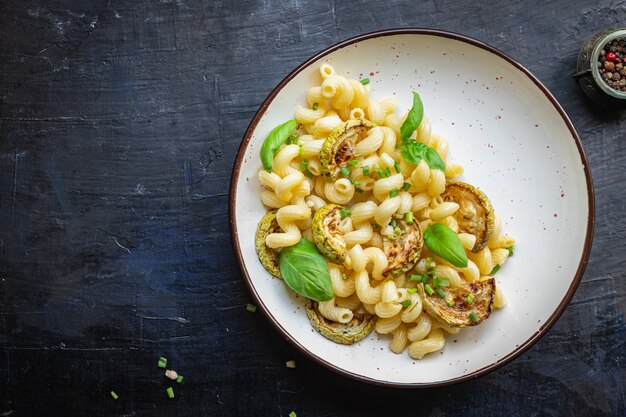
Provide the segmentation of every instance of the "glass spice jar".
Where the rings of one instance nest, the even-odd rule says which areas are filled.
[[[603,65],[607,62],[607,54],[612,53],[610,49],[606,52],[605,47],[610,42],[623,40],[626,41],[626,28],[608,28],[594,34],[582,47],[578,55],[577,68],[577,72],[573,76],[580,86],[585,94],[594,102],[603,106],[613,108],[621,108],[626,107],[626,91],[614,88],[607,83],[611,81],[613,85],[619,88],[623,77],[619,72],[615,72],[613,57],[611,56],[610,64]],[[624,61],[624,68],[626,68],[626,61]]]

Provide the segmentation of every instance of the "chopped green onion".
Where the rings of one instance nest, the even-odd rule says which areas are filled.
[[[347,275],[344,273],[341,274],[341,279],[344,280],[348,279],[347,278]]]
[[[340,211],[341,219],[345,219],[345,218],[350,216],[352,212],[352,211],[348,209],[342,208]]]
[[[288,138],[286,142],[288,144],[298,144],[298,140],[300,136],[297,132],[293,132]]]
[[[352,167],[357,167],[359,165],[359,161],[353,159],[348,162],[348,165]]]
[[[166,368],[167,363],[167,359],[163,357],[160,357],[158,361],[158,367],[162,368]]]
[[[297,417],[296,413],[294,412],[296,411],[291,411],[288,416],[289,417]]]
[[[318,104],[316,101],[314,104],[313,102],[312,109],[313,110],[317,110],[319,105]]]
[[[359,181],[355,181],[351,179],[352,180],[350,180],[353,185],[357,186],[361,185],[361,182]]]
[[[402,301],[401,304],[403,308],[406,308],[410,306],[411,304],[411,300],[407,300],[409,299]]]
[[[397,188],[394,188],[389,191],[389,196],[392,198],[397,196],[398,195],[398,191]]]
[[[428,274],[424,274],[423,273],[422,278],[423,283],[428,284],[430,280],[430,278]]]
[[[417,289],[415,288],[409,288],[408,290],[407,288],[407,293],[412,294],[416,293],[417,291]]]
[[[478,319],[475,313],[476,312],[471,312],[469,315],[470,320],[475,323],[479,320]]]
[[[366,85],[370,83],[370,82],[369,78],[364,78],[359,81],[361,84]]]
[[[501,267],[501,265],[500,264],[496,264],[493,268],[489,275],[493,275],[497,273]]]
[[[412,274],[409,279],[409,281],[421,281],[422,279],[422,275],[414,274]]]
[[[405,214],[405,222],[410,225],[411,224],[413,224],[414,219],[413,215],[414,214],[410,211]]]
[[[174,399],[174,392],[172,388],[173,387],[168,387],[166,390],[168,398],[172,399],[173,397]]]
[[[346,167],[342,167],[340,171],[341,175],[344,177],[348,178],[350,175],[351,174],[349,169]]]
[[[434,277],[433,280],[433,285],[436,287],[445,287],[449,286],[449,279],[437,277]]]
[[[454,301],[451,300],[447,302],[447,304],[449,307],[453,307],[455,305]]]
[[[363,165],[362,170],[364,176],[369,176],[370,172],[370,170],[369,166],[364,166]]]
[[[251,304],[246,304],[246,310],[251,313],[252,313],[256,312],[257,308],[255,305]]]
[[[385,171],[383,169],[379,168],[377,171],[379,175],[381,178],[385,178],[386,176]]]
[[[405,192],[406,191],[411,187],[411,184],[406,182],[404,182],[402,186],[402,188]]]
[[[389,177],[391,174],[389,167],[388,167],[386,168],[385,169],[385,173],[386,177]]]
[[[425,288],[426,292],[430,295],[433,295],[434,293],[434,291],[432,287],[428,284],[426,284],[424,288]]]
[[[304,173],[304,174],[310,178],[314,175],[309,171],[308,167],[309,163],[309,160],[305,159],[300,163],[299,169]]]
[[[399,227],[395,227],[394,230],[394,235],[400,235],[402,232],[400,228]]]
[[[466,304],[472,304],[474,300],[474,294],[470,293],[467,297],[465,301],[468,303]]]
[[[390,226],[393,228],[397,227],[397,221],[394,219],[393,218],[390,222]]]
[[[401,172],[399,164],[396,160],[394,163],[394,167],[397,173],[400,173]]]
[[[426,274],[431,276],[434,275],[434,269],[431,269],[427,270]]]
[[[445,298],[446,297],[446,293],[440,288],[438,288],[437,291],[438,295],[442,298]]]
[[[514,245],[511,246],[506,248],[509,252],[509,256],[513,256],[514,255],[515,247]]]
[[[111,391],[110,394],[111,395],[113,399],[117,400],[120,397],[113,391]]]
[[[363,193],[364,191],[360,188],[355,188],[355,192],[359,193]]]
[[[184,377],[179,375],[176,380],[177,383],[182,383],[184,378]]]

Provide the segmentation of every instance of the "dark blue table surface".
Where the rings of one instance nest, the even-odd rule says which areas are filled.
[[[473,2],[451,1],[409,2],[275,1],[121,0],[3,0],[0,5],[0,416],[98,416],[133,415],[287,416],[292,409],[300,416],[625,416],[626,204],[626,145],[623,113],[592,107],[572,80],[578,49],[597,29],[626,23],[625,2],[604,0]],[[535,346],[513,362],[488,375],[466,383],[431,390],[398,390],[371,386],[336,375],[303,356],[279,336],[261,314],[246,313],[245,306],[251,300],[234,259],[228,227],[228,185],[235,156],[246,127],[271,88],[303,60],[338,41],[370,31],[395,27],[430,27],[462,33],[494,45],[530,69],[556,95],[577,128],[590,161],[596,193],[596,231],[589,265],[576,295],[558,322]],[[172,401],[165,397],[166,382],[155,362],[162,355],[186,377]],[[285,368],[285,360],[296,360],[297,369]],[[121,396],[116,402],[108,394],[113,388]]]

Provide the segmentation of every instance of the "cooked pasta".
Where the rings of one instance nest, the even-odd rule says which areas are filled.
[[[324,319],[348,326],[354,319],[364,316],[376,316],[375,332],[388,339],[389,349],[396,354],[406,351],[411,358],[418,359],[444,348],[445,334],[458,332],[462,327],[478,324],[478,316],[473,315],[473,297],[482,295],[475,288],[484,288],[490,299],[489,306],[498,309],[506,304],[504,293],[493,277],[513,253],[514,239],[505,233],[501,217],[490,212],[493,218],[474,223],[477,211],[450,193],[451,184],[465,172],[461,164],[448,161],[453,151],[447,138],[436,133],[430,120],[425,116],[407,133],[403,125],[412,119],[394,97],[376,97],[370,94],[371,86],[341,75],[326,62],[319,67],[319,83],[306,89],[306,101],[296,106],[293,115],[297,128],[263,161],[265,169],[259,170],[260,200],[273,214],[257,240],[257,248],[265,247],[279,257],[291,247],[306,239],[314,242],[328,271],[332,294],[313,305]],[[444,228],[456,238],[457,249],[467,257],[466,263],[460,263],[430,245],[424,234],[430,229]],[[456,303],[465,302],[472,312],[461,325],[434,309],[430,296],[454,310]],[[414,160],[405,151],[408,141],[429,153]],[[455,291],[463,296],[461,301],[445,298]],[[271,167],[265,166],[267,160],[271,160]]]

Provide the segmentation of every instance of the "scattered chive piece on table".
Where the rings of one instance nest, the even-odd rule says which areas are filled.
[[[178,383],[182,383],[184,378],[184,377],[180,375],[176,378],[176,382]]]
[[[434,293],[434,291],[432,287],[428,284],[426,284],[424,288],[425,288],[426,292],[430,295],[433,295]]]
[[[257,308],[255,305],[251,304],[246,304],[246,310],[251,313],[252,313],[256,312]]]
[[[369,166],[364,166],[363,165],[362,170],[364,176],[369,176],[370,172],[370,170]]]
[[[507,248],[506,248],[509,252],[509,256],[513,256],[514,255],[515,247],[513,244],[512,246],[511,246]]]
[[[417,289],[415,288],[409,288],[408,290],[407,288],[407,293],[412,294],[416,293],[417,291]]]
[[[350,170],[346,167],[342,167],[340,171],[341,175],[344,177],[348,178],[350,175]]]
[[[163,357],[160,357],[158,361],[158,367],[162,368],[166,368],[167,364],[167,359]]]
[[[409,279],[411,281],[420,281],[422,280],[422,276],[417,274],[412,274]]]
[[[411,184],[406,182],[404,182],[402,186],[402,188],[405,192],[406,191],[411,187]]]
[[[366,85],[370,83],[370,82],[369,78],[364,78],[359,81],[361,84]]]
[[[442,298],[445,298],[446,296],[445,292],[440,288],[438,288],[437,291],[438,295]]]
[[[398,191],[397,188],[394,188],[389,191],[389,196],[392,198],[397,196],[398,195]]]
[[[318,108],[318,104],[316,101],[314,104],[313,102],[312,109],[313,110],[317,110]]]
[[[176,380],[178,377],[178,375],[176,371],[172,370],[166,370],[165,375],[168,378],[172,380]]]
[[[352,167],[357,167],[359,165],[359,161],[354,159],[348,162],[348,165]]]
[[[411,300],[407,300],[409,299],[402,301],[401,304],[403,308],[408,308],[411,304]]]
[[[449,279],[445,278],[435,277],[433,279],[433,285],[436,287],[445,287],[449,286]]]
[[[413,213],[409,211],[409,212],[406,213],[405,218],[405,222],[410,225],[411,223],[412,225],[414,220]]]
[[[471,312],[469,315],[470,320],[475,323],[479,320],[478,319],[475,313],[476,312]]]
[[[466,300],[467,304],[472,304],[474,300],[474,294],[471,294],[471,293],[467,296]]]
[[[287,360],[285,364],[287,368],[296,368],[296,364],[294,360],[289,360],[288,362]]]
[[[352,212],[351,210],[342,208],[340,211],[341,219],[345,219],[345,218],[350,216]]]
[[[166,390],[168,398],[173,399],[175,395],[174,396],[174,392],[172,387],[168,387]]]
[[[120,397],[113,391],[111,391],[110,394],[114,400],[116,400]]]
[[[493,275],[497,273],[501,267],[500,264],[496,264],[493,268],[489,275]]]

